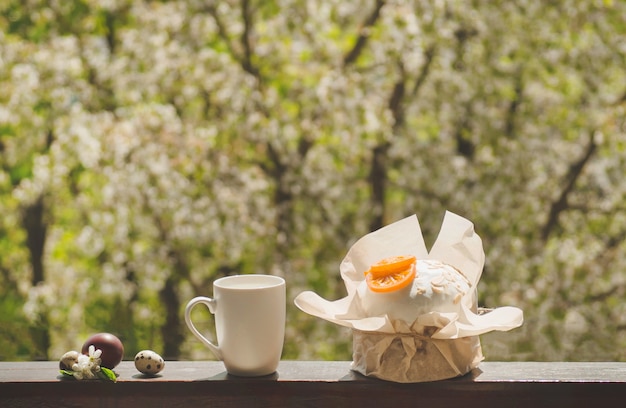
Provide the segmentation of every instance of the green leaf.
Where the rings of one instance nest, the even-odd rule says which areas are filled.
[[[102,366],[100,370],[98,373],[101,378],[107,380],[114,382],[118,381],[117,380],[117,377],[115,373],[111,370],[107,368],[103,367]]]
[[[73,372],[68,370],[60,370],[60,373],[65,376],[73,377]]]

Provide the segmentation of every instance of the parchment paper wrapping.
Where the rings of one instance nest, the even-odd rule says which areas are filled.
[[[478,314],[476,287],[481,277],[485,258],[481,240],[470,221],[451,212],[446,212],[440,232],[430,252],[426,248],[416,215],[403,219],[364,236],[353,245],[340,265],[340,271],[348,293],[347,297],[329,302],[310,290],[296,296],[295,304],[304,312],[337,324],[353,329],[353,358],[352,369],[365,375],[396,382],[419,382],[439,380],[467,374],[484,359],[478,335],[496,330],[507,331],[523,324],[523,312],[515,307],[500,307],[483,314]],[[365,314],[367,299],[360,296],[357,289],[364,279],[364,272],[374,263],[387,256],[414,255],[419,259],[433,259],[449,264],[461,271],[470,282],[473,289],[462,298],[460,313],[443,313],[432,311],[419,315],[413,323],[409,324],[403,320],[392,321],[387,315],[375,316]]]

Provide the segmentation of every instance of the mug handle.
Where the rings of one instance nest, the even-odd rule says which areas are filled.
[[[202,304],[206,306],[212,314],[215,314],[215,309],[217,306],[216,300],[212,298],[202,296],[198,296],[190,300],[187,304],[185,311],[185,322],[192,333],[204,344],[208,347],[219,360],[223,360],[221,349],[211,341],[203,336],[196,328],[191,319],[191,312],[194,307],[199,304]]]

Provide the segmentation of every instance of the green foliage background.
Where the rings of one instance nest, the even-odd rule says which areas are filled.
[[[483,350],[490,360],[625,360],[626,214],[626,129],[626,3],[615,1],[350,1],[260,1],[0,0],[0,360],[55,359],[96,331],[111,331],[123,338],[128,359],[141,349],[153,348],[167,358],[195,359],[214,358],[185,330],[182,312],[186,301],[197,294],[209,294],[212,280],[228,274],[261,272],[286,276],[290,298],[285,359],[351,359],[351,333],[297,311],[290,301],[303,290],[313,290],[330,300],[345,296],[338,265],[351,244],[362,235],[415,212],[429,244],[435,240],[445,209],[470,219],[483,240],[487,262],[479,288],[480,306],[514,305],[525,310],[525,326],[508,333],[483,335]],[[209,314],[195,316],[212,328]]]

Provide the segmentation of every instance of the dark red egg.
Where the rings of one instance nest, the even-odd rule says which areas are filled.
[[[82,347],[81,352],[87,355],[89,354],[89,346],[92,345],[97,349],[102,350],[101,359],[101,366],[112,369],[118,365],[122,361],[124,353],[124,348],[120,339],[114,335],[109,333],[99,333],[93,335],[86,340]]]

